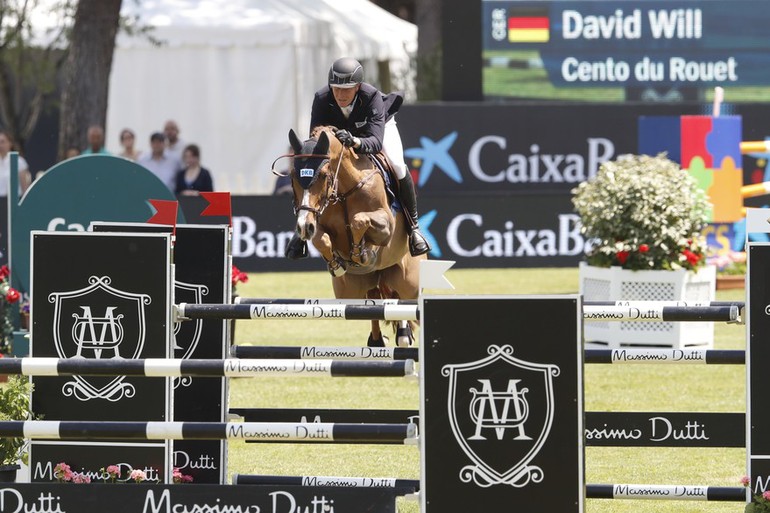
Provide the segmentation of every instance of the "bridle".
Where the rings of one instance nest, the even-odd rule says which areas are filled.
[[[295,217],[300,211],[307,211],[312,213],[319,219],[328,206],[338,203],[342,203],[345,216],[346,225],[349,229],[347,208],[345,202],[348,197],[360,189],[378,172],[374,169],[366,175],[354,186],[349,190],[344,193],[339,194],[339,172],[342,160],[342,156],[340,154],[334,174],[330,183],[327,183],[326,194],[324,199],[320,206],[317,208],[306,205],[301,205],[297,206],[295,198],[293,201],[293,209]],[[275,171],[274,166],[277,161],[282,158],[318,158],[323,159],[318,166],[318,170],[330,162],[330,154],[287,154],[280,156],[273,161],[273,173],[280,176],[280,174]],[[349,235],[352,243],[352,234]]]

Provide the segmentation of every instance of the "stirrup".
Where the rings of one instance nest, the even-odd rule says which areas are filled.
[[[409,248],[411,256],[418,256],[430,252],[431,247],[427,240],[424,236],[419,230],[415,228],[409,235]]]

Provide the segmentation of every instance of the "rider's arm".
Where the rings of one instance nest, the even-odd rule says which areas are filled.
[[[381,151],[384,134],[385,117],[386,115],[381,93],[377,90],[376,93],[366,97],[367,104],[365,106],[364,112],[366,112],[366,124],[353,133],[360,140],[360,144],[356,146],[356,152],[369,154]]]

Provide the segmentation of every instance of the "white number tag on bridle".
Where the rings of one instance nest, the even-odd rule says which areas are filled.
[[[312,178],[314,175],[315,170],[307,168],[304,168],[299,170],[299,174],[300,178]]]

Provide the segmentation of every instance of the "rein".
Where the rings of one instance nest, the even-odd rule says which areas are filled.
[[[331,183],[327,187],[327,193],[331,188],[331,192],[326,197],[321,205],[317,208],[304,205],[297,206],[295,201],[293,206],[295,216],[301,211],[307,211],[313,213],[319,220],[329,205],[340,203],[342,207],[347,236],[351,249],[351,257],[360,256],[364,248],[364,242],[363,238],[359,244],[354,244],[352,231],[349,219],[349,213],[346,200],[352,195],[363,188],[373,177],[379,173],[376,167],[363,177],[351,188],[343,193],[339,193],[339,171],[341,167],[342,158],[340,154],[337,164]],[[286,154],[280,156],[273,161],[272,170],[273,174],[280,176],[285,176],[275,171],[274,167],[276,162],[282,158],[320,158],[325,160],[319,165],[319,169],[330,160],[330,154]],[[347,264],[354,264],[351,260]]]

